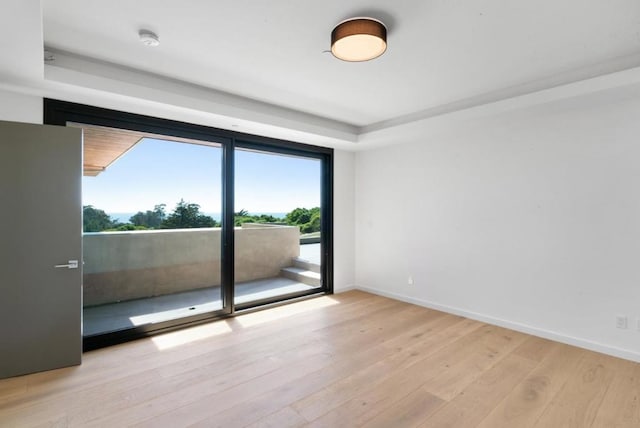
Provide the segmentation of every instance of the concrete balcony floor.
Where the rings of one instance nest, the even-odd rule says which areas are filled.
[[[88,336],[131,328],[137,326],[165,321],[209,312],[222,309],[221,290],[219,286],[211,287],[166,295],[106,304],[97,306],[85,307],[83,311],[83,335]],[[236,284],[235,291],[235,303],[238,304],[286,294],[314,289],[315,287],[283,277],[275,277]],[[301,246],[300,257],[313,263],[320,263],[320,244],[315,244]]]

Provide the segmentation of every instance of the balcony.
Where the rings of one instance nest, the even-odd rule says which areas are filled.
[[[215,228],[84,233],[84,267],[83,284],[84,306],[84,335],[86,336],[218,310],[222,308],[220,283],[221,259],[221,228]],[[247,223],[235,229],[235,303],[242,303],[320,287],[320,247],[318,243],[300,245],[300,233],[298,227]]]

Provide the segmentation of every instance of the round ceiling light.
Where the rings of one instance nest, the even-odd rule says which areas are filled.
[[[373,18],[352,18],[338,24],[333,30],[331,34],[331,52],[337,58],[345,61],[356,62],[367,61],[378,57],[386,51],[387,45],[386,41],[387,29],[383,23]]]
[[[159,46],[160,42],[158,37],[153,31],[143,29],[139,31],[139,38],[141,42],[142,43],[147,46],[154,47]]]

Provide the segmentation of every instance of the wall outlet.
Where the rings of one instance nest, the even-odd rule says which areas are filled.
[[[627,320],[627,316],[618,315],[617,317],[616,315],[616,327],[619,329],[627,329],[627,325],[628,321]]]
[[[414,281],[413,276],[410,275],[408,278],[407,283],[409,285],[414,285]]]

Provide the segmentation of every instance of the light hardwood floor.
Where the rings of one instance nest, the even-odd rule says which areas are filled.
[[[322,297],[85,354],[82,366],[24,376],[0,381],[0,427],[88,426],[193,427],[427,427],[640,427],[640,364],[622,360],[478,322],[361,292],[355,291],[332,296]]]

